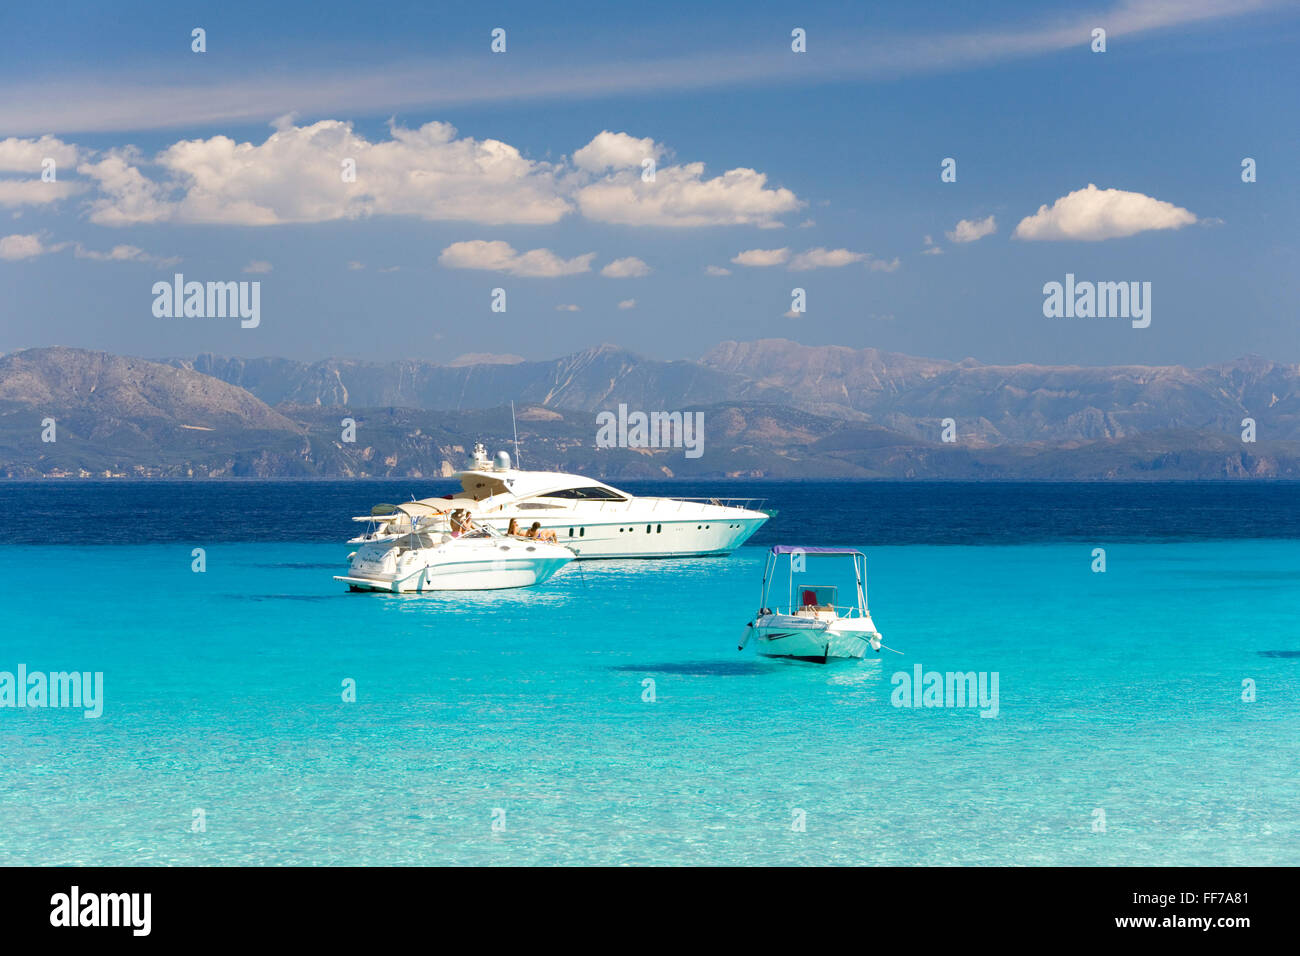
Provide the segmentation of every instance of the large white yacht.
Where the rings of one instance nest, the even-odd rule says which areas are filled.
[[[505,533],[513,520],[519,533],[527,532],[535,523],[579,559],[654,558],[727,554],[741,545],[767,521],[771,513],[760,509],[760,499],[697,499],[634,496],[597,480],[571,474],[516,469],[505,451],[490,460],[482,444],[476,444],[471,467],[452,476],[460,482],[461,490],[443,497],[420,499],[417,503],[445,516],[449,528],[455,511],[463,511],[477,523],[487,523]],[[397,508],[386,514],[377,508],[377,513],[352,519],[371,524],[370,532],[351,541],[362,543],[410,532],[408,515]]]

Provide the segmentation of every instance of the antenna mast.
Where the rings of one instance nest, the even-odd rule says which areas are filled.
[[[511,399],[512,424],[512,428],[514,433],[515,463],[516,468],[521,468],[521,461],[519,451],[519,447],[516,421],[515,416],[514,402]]]

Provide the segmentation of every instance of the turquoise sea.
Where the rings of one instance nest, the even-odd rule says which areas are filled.
[[[728,485],[723,491],[767,496],[781,512],[754,542],[728,558],[575,564],[538,589],[458,595],[351,595],[330,578],[344,567],[348,514],[398,493],[395,484],[0,485],[0,671],[102,671],[105,708],[98,720],[71,709],[0,708],[0,864],[1300,864],[1300,546],[1298,486],[1100,486]],[[868,555],[870,607],[894,654],[827,666],[761,660],[735,646],[755,607],[768,544],[859,544]],[[998,674],[998,716],[972,708],[907,708],[891,705],[892,674],[922,669]],[[634,490],[713,495],[719,488],[674,485]],[[191,548],[206,549],[206,572],[191,571]],[[1106,549],[1106,573],[1092,572],[1095,547]],[[344,681],[355,681],[356,701],[344,701]]]

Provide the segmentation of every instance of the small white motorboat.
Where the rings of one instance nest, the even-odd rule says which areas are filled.
[[[759,655],[823,663],[833,659],[860,659],[869,649],[878,653],[883,645],[867,607],[865,555],[853,549],[842,548],[773,546],[766,564],[759,612],[747,625],[738,649],[743,649],[752,640]],[[829,576],[832,564],[846,572],[851,564],[854,594],[851,602],[839,603],[840,586],[807,584],[809,562],[817,566],[817,574]],[[788,565],[787,586],[788,601],[784,607],[769,607],[769,595],[780,564]]]
[[[369,540],[349,556],[349,573],[334,578],[348,585],[350,590],[404,593],[435,591],[486,590],[526,587],[542,583],[575,558],[566,547],[535,539],[502,534],[487,524],[477,526],[470,522],[464,529],[453,532],[437,529],[434,524],[445,524],[444,516],[414,504],[395,508],[405,517],[406,533]]]

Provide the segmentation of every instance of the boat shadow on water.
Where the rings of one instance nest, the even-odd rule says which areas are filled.
[[[693,676],[746,676],[776,673],[793,668],[808,668],[823,673],[827,673],[827,666],[819,662],[806,662],[789,659],[764,658],[756,660],[728,661],[712,660],[611,665],[607,668],[612,671],[647,674],[654,673]],[[854,665],[861,666],[862,662],[847,660],[833,663],[830,670],[853,669]]]
[[[347,592],[340,592],[336,594],[265,594],[243,593],[232,593],[224,595],[224,598],[231,600],[262,601],[296,601],[313,602],[334,600],[335,598],[347,596]]]
[[[694,676],[742,676],[766,673],[774,669],[772,662],[746,661],[690,661],[616,665],[610,665],[608,669],[617,672],[672,674]]]

